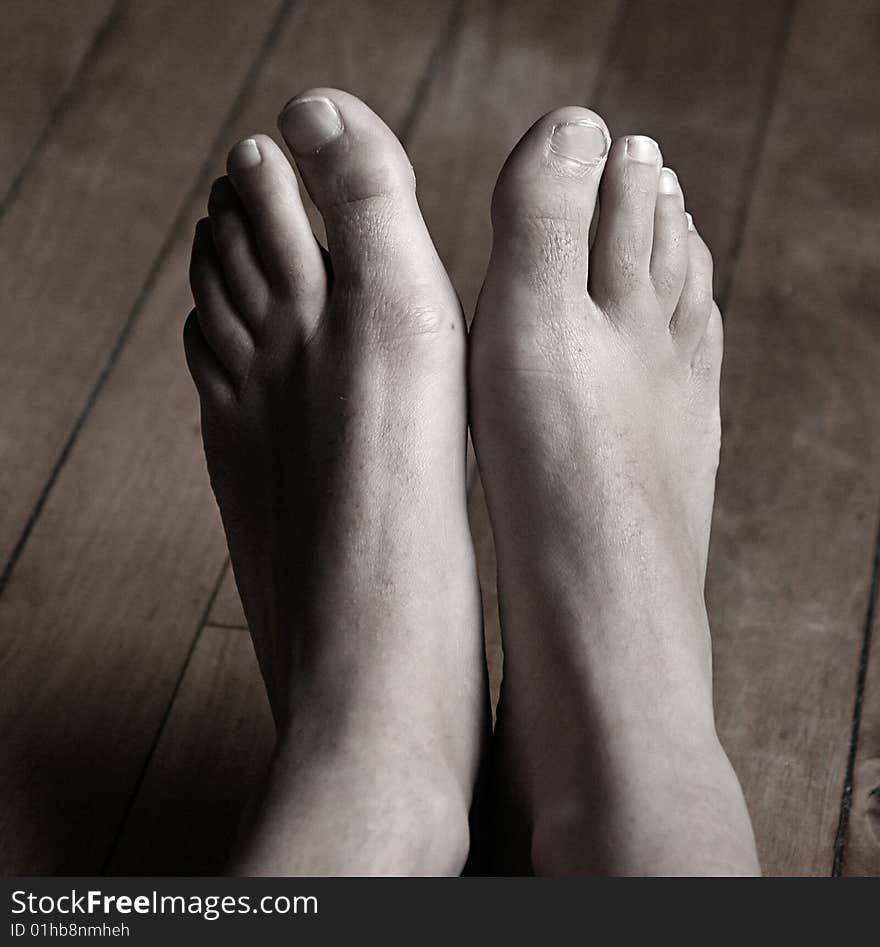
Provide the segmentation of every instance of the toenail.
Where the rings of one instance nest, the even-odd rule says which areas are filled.
[[[550,152],[580,164],[593,165],[605,158],[610,144],[610,139],[606,129],[594,122],[587,120],[557,124],[552,130],[549,143]]]
[[[230,162],[232,166],[241,169],[246,169],[258,166],[261,162],[261,154],[257,142],[251,137],[240,142],[235,146],[230,154]]]
[[[335,104],[324,97],[294,100],[285,107],[283,114],[288,117],[285,123],[286,138],[294,151],[302,153],[314,153],[341,134],[344,128],[341,116]]]
[[[680,187],[676,173],[671,168],[662,168],[659,181],[659,189],[660,193],[668,195],[674,195],[679,192]]]
[[[646,136],[629,136],[626,140],[626,150],[627,156],[636,161],[642,163],[655,164],[659,161],[660,155],[659,147],[656,141]]]
[[[694,231],[695,229],[693,222],[692,216],[689,212],[685,212],[685,215],[687,223],[687,227],[688,231]]]

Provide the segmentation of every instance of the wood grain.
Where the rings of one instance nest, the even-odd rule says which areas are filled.
[[[265,773],[274,743],[274,724],[249,636],[235,629],[206,627],[202,630],[138,796],[108,869],[113,875],[221,875],[231,853],[243,809]]]
[[[225,571],[211,606],[208,619],[211,624],[232,628],[247,629],[247,622],[235,582],[231,567],[228,567]]]
[[[254,130],[272,131],[278,105],[306,85],[337,84],[364,96],[409,143],[427,220],[468,310],[476,298],[489,248],[488,204],[495,176],[509,148],[538,114],[562,102],[584,102],[603,111],[615,133],[646,132],[657,137],[717,258],[717,287],[727,295],[724,434],[708,592],[714,632],[719,730],[744,783],[765,868],[772,874],[829,874],[847,761],[880,505],[880,295],[880,195],[877,184],[880,11],[868,0],[800,0],[784,50],[786,3],[608,0],[591,4],[466,2],[451,33],[452,3],[295,2],[278,30],[271,29],[282,0],[126,3],[29,165],[0,225],[0,305],[5,329],[0,355],[0,557],[9,558],[105,366],[110,369],[35,522],[0,601],[0,870],[9,873],[96,873],[117,841],[112,872],[215,872],[225,861],[244,796],[263,770],[270,732],[238,597],[228,576],[213,597],[226,558],[223,536],[204,470],[195,401],[180,352],[180,320],[190,305],[185,274],[190,229],[207,196],[186,197],[268,32],[274,43],[209,164],[219,174],[226,144]],[[0,60],[14,80],[0,91],[0,189],[15,174],[77,68],[111,0],[61,4],[15,0],[4,7],[5,26],[27,24],[24,44],[1,43]],[[866,672],[843,873],[880,875],[880,628],[877,617]],[[484,592],[494,691],[501,669],[490,529],[478,485],[469,498]],[[136,319],[115,362],[111,354],[135,306]],[[235,627],[200,627],[213,596],[210,621]]]
[[[4,870],[13,873],[94,873],[100,870],[142,770],[225,559],[222,531],[206,479],[196,405],[180,348],[180,325],[187,308],[184,259],[187,239],[180,235],[171,264],[163,271],[52,492],[0,602],[0,655],[7,683],[0,711],[0,836]]]
[[[78,94],[47,137],[0,223],[0,308],[4,321],[4,343],[0,351],[0,446],[3,452],[0,467],[0,564],[7,563],[123,329],[171,225],[278,8],[280,0],[258,0],[246,10],[232,0],[197,0],[186,4],[159,0],[124,6],[110,39],[91,63]]]
[[[89,52],[94,41],[114,6],[114,0],[81,0],[75,4],[46,0],[5,0],[0,21],[0,73],[5,79],[0,85],[0,125],[7,133],[0,136],[0,207],[15,177],[20,174],[39,139],[44,133],[60,98],[68,91]]]
[[[615,45],[604,65],[594,104],[607,121],[614,136],[637,133],[650,135],[660,143],[665,163],[677,171],[689,208],[715,258],[715,292],[725,293],[742,216],[752,189],[752,178],[761,143],[757,136],[769,112],[775,77],[779,74],[778,44],[785,36],[792,4],[784,2],[707,3],[702,0],[635,0],[628,5]]]
[[[720,732],[744,785],[764,866],[770,874],[829,874],[831,869],[880,504],[880,400],[880,322],[876,319],[880,278],[880,200],[876,172],[880,141],[877,123],[880,95],[872,53],[880,41],[880,8],[859,0],[833,6],[807,0],[799,5],[787,51],[726,314],[726,352],[723,391],[724,434],[709,581],[716,659],[716,699]]]
[[[165,262],[51,492],[0,601],[0,660],[7,683],[0,708],[0,843],[5,871],[20,873],[92,873],[99,871],[117,834],[225,562],[225,544],[204,467],[194,391],[183,361],[181,323],[191,304],[186,276],[193,221],[203,213],[207,184],[181,216]],[[353,30],[313,31],[316,21],[333,22],[334,9],[324,2],[301,8],[286,21],[223,144],[210,159],[211,168],[221,170],[227,148],[237,137],[270,125],[287,96],[316,81],[359,87],[383,112],[400,117],[418,87],[450,7],[435,3],[420,19],[383,3],[397,32],[365,56],[362,39],[373,10],[352,0],[335,6],[335,22],[347,22]],[[408,48],[408,72],[379,68],[388,47]],[[95,263],[80,245],[78,258],[83,266]]]
[[[180,351],[180,318],[185,306],[183,248],[155,287],[151,302],[89,418],[0,598],[0,659],[5,681],[0,713],[0,848],[4,873],[93,873],[99,871],[126,807],[222,563],[214,507],[204,492],[197,424]],[[275,0],[242,8],[239,3],[138,4],[127,12],[91,68],[84,88],[47,141],[0,227],[0,257],[6,277],[0,287],[7,330],[2,351],[3,449],[0,545],[5,551],[21,527],[122,325],[182,200],[264,38],[252,17],[262,12],[261,30],[271,29]],[[186,535],[192,562],[180,560],[179,536]],[[230,60],[214,79],[216,61]]]

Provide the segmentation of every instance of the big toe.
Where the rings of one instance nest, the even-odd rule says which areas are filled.
[[[416,199],[414,171],[400,142],[383,121],[356,97],[336,89],[314,89],[297,96],[286,105],[277,123],[292,152],[305,185],[324,219],[335,285],[363,290],[378,298],[377,294],[395,296],[411,314],[434,312],[439,301],[459,308],[426,228]],[[413,293],[425,291],[431,298],[430,306],[411,297]]]
[[[566,107],[549,112],[534,124],[515,147],[500,174],[492,202],[494,240],[488,282],[526,284],[559,299],[582,299],[586,292],[589,261],[589,232],[610,140],[608,129],[601,117],[586,108]]]

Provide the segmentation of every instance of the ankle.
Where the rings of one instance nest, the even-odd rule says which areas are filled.
[[[653,746],[651,750],[625,761],[611,747],[603,776],[597,778],[598,768],[581,775],[581,782],[560,784],[535,806],[531,847],[533,868],[539,874],[754,874],[759,872],[750,825],[740,786],[720,742],[714,736],[700,744],[684,741]]]
[[[279,743],[253,834],[253,848],[262,849],[260,861],[286,862],[283,873],[304,874],[460,874],[469,850],[468,799],[449,771],[438,768],[433,761],[412,757],[398,748],[392,755],[382,746],[312,745],[288,741]],[[324,839],[315,847],[315,838]],[[282,826],[283,838],[276,832]]]

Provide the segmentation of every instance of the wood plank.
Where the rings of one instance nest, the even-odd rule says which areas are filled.
[[[796,15],[727,310],[723,404],[725,436],[715,515],[709,586],[716,655],[716,699],[720,732],[744,784],[765,869],[772,874],[829,874],[849,746],[850,726],[880,505],[880,400],[880,325],[877,320],[880,199],[875,171],[880,147],[880,92],[874,54],[880,42],[880,10],[875,3],[853,0],[831,7],[816,0],[803,0]]]
[[[145,779],[109,867],[110,875],[213,875],[222,873],[231,853],[243,810],[254,790],[264,776],[274,744],[274,725],[250,637],[237,630],[207,626],[202,630],[154,754]]]
[[[0,711],[0,843],[5,871],[12,873],[92,873],[100,869],[117,834],[225,560],[225,544],[203,464],[195,394],[184,365],[180,336],[182,321],[191,304],[186,275],[192,225],[203,210],[207,184],[183,214],[163,266],[50,495],[0,602],[0,658],[7,683]],[[210,163],[218,173],[231,140],[260,128],[271,129],[276,110],[288,95],[313,82],[334,82],[358,89],[384,113],[399,116],[409,105],[451,7],[438,2],[418,17],[407,12],[407,3],[380,5],[387,22],[376,47],[362,44],[378,8],[357,1],[316,2],[286,19],[234,125]],[[408,49],[408,68],[382,69],[389,48]],[[253,7],[230,9],[252,18]],[[242,34],[231,18],[228,29]]]
[[[594,106],[604,115],[614,136],[637,133],[650,135],[659,141],[666,163],[675,168],[685,192],[687,204],[715,258],[715,288],[724,294],[743,208],[750,192],[757,133],[769,110],[766,94],[777,73],[776,48],[787,29],[792,3],[706,3],[702,0],[633,0],[621,25],[618,44],[604,65]]]
[[[854,768],[850,811],[848,815],[847,833],[842,854],[842,874],[848,876],[880,876],[880,612],[877,608],[877,589],[875,589],[874,616],[867,652],[864,685],[860,710],[860,723]]]
[[[208,622],[219,626],[247,629],[247,622],[235,582],[231,567],[227,567],[211,606]]]
[[[168,268],[162,274],[128,344],[97,401],[0,600],[0,659],[5,683],[0,715],[0,848],[5,874],[93,874],[99,872],[125,813],[225,557],[217,511],[206,485],[196,405],[180,348],[180,325],[187,308],[185,280],[185,241],[181,238]]]
[[[123,7],[111,37],[91,64],[80,91],[45,141],[0,223],[0,307],[4,320],[4,344],[0,352],[0,450],[0,496],[0,564],[7,563],[123,329],[171,225],[280,4],[280,0],[258,0],[246,10],[233,0],[195,0],[191,3],[157,0]]]
[[[35,146],[45,131],[59,102],[68,91],[114,5],[114,0],[81,0],[75,4],[46,0],[5,0],[0,25],[0,73],[4,78],[0,93],[0,207],[14,180],[22,171]]]
[[[190,610],[211,593],[220,563],[210,557],[217,535],[213,512],[193,474],[168,483],[142,456],[165,457],[172,469],[196,458],[197,432],[188,390],[173,383],[183,370],[181,357],[168,357],[179,345],[180,297],[159,286],[154,304],[171,307],[151,322],[154,331],[96,407],[94,433],[71,458],[71,477],[49,501],[0,601],[0,660],[5,680],[0,715],[0,849],[6,873],[90,873],[99,870],[193,634]],[[0,256],[7,277],[0,288],[7,331],[2,353],[3,451],[0,545],[6,553],[117,336],[156,252],[263,40],[252,19],[259,12],[268,31],[277,0],[242,9],[240,3],[199,1],[182,7],[168,2],[132,5],[90,70],[80,96],[50,136],[0,227]],[[152,511],[168,503],[170,494],[182,506],[178,526],[192,526],[191,547],[204,562],[180,576],[174,562],[176,537]],[[150,427],[154,411],[178,411],[182,436],[167,439]],[[221,74],[208,80],[218,61],[230,60]],[[144,587],[150,574],[157,583],[152,598]],[[140,506],[151,521],[131,515]]]

